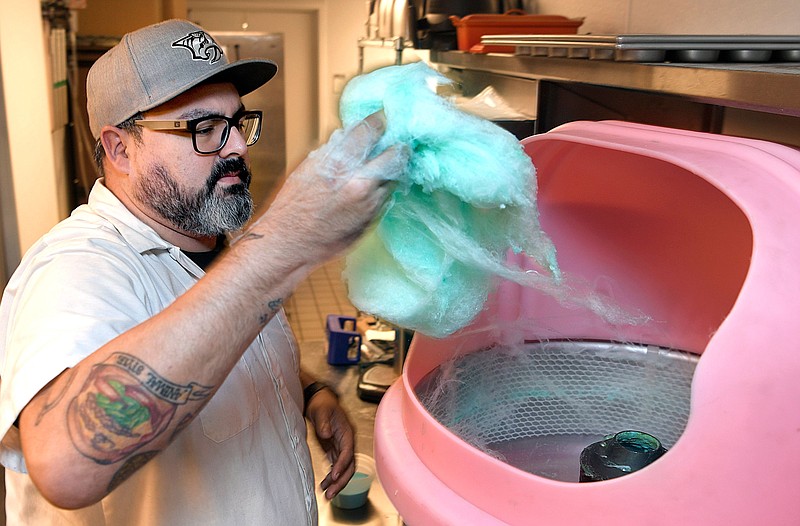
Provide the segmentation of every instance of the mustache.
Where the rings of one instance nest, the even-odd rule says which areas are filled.
[[[218,181],[230,173],[237,173],[240,179],[246,187],[249,187],[252,176],[249,168],[243,158],[239,157],[219,160],[214,166],[206,184],[207,190],[212,191]]]

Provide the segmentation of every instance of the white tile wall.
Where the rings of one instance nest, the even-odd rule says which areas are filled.
[[[566,16],[571,18],[580,17],[585,18],[584,24],[578,29],[578,33],[609,34],[617,34],[627,32],[628,19],[631,0],[601,0],[597,1],[587,0],[538,0],[538,14],[554,14]]]
[[[582,0],[538,0],[538,12],[542,14],[559,14],[571,17],[585,17],[585,22],[578,32],[601,34],[643,33],[678,34],[800,34],[800,2],[795,0]]]

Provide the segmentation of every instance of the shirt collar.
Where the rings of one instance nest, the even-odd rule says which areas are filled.
[[[141,254],[151,252],[166,251],[177,262],[189,272],[198,278],[206,273],[179,247],[165,240],[153,229],[134,215],[104,184],[104,178],[100,178],[95,182],[88,199],[88,207],[96,214],[111,223],[127,243]]]
[[[91,210],[111,223],[125,240],[129,244],[142,254],[154,250],[169,250],[179,248],[165,240],[150,227],[135,216],[104,184],[104,179],[100,178],[95,182],[88,199],[88,206]]]

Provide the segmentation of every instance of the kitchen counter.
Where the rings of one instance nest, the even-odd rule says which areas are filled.
[[[356,393],[359,371],[358,365],[346,366],[332,366],[327,363],[327,342],[323,340],[308,340],[300,343],[302,367],[318,379],[331,385],[339,395],[340,403],[347,411],[357,431],[356,444],[356,451],[374,457],[373,446],[373,433],[377,404],[361,400]],[[320,526],[349,525],[390,526],[402,526],[402,520],[381,486],[377,477],[372,484],[367,505],[353,510],[338,509],[326,500],[319,488],[319,483],[327,473],[330,466],[312,431],[309,427],[309,441],[317,486],[317,494]]]
[[[457,51],[431,51],[430,60],[436,64],[460,70],[465,69],[533,80],[576,82],[594,85],[675,95],[697,102],[797,117],[800,117],[800,63],[648,63],[504,54],[475,54]]]

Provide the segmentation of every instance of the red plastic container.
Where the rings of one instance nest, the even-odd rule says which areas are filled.
[[[451,16],[450,20],[457,31],[458,50],[482,53],[494,52],[503,53],[514,53],[514,47],[508,46],[485,46],[481,44],[481,37],[485,35],[528,34],[576,34],[578,29],[583,23],[583,18],[572,19],[558,15],[533,15],[519,14],[524,12],[516,10],[512,10],[504,14],[474,14],[463,17]]]

